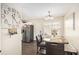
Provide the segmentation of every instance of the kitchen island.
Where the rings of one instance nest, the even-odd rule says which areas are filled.
[[[56,37],[54,38],[46,38],[42,39],[46,42],[46,54],[49,55],[64,55],[65,53],[65,48],[64,50],[65,46],[64,48],[65,44],[68,44],[68,41],[67,40],[63,38]]]

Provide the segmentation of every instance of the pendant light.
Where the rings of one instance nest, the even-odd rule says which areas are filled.
[[[48,16],[45,17],[45,20],[53,20],[54,18],[51,14],[50,10],[49,12],[48,10]]]

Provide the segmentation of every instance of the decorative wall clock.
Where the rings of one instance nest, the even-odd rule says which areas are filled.
[[[15,11],[17,10],[6,5],[2,4],[1,7],[1,14],[2,26],[4,28],[9,28],[10,26],[11,24],[11,26],[14,25],[16,26],[18,24],[19,26],[19,22],[22,20],[20,19],[21,17],[18,11]],[[8,19],[11,18],[11,20]],[[3,26],[6,25],[7,24],[7,26]],[[19,20],[19,21],[18,22],[18,20]],[[10,23],[11,22],[13,23]],[[16,24],[15,25],[15,23],[16,23]]]

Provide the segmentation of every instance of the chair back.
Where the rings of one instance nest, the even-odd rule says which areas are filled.
[[[37,35],[36,38],[37,47],[40,43],[40,40],[39,42]]]
[[[41,34],[40,36],[40,42],[44,41],[43,40],[43,38]]]

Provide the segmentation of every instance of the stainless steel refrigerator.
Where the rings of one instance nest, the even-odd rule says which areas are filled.
[[[33,42],[34,36],[34,26],[32,25],[24,25],[26,26],[22,28],[22,41],[25,42]]]

